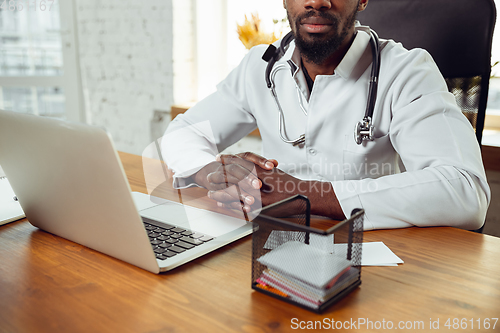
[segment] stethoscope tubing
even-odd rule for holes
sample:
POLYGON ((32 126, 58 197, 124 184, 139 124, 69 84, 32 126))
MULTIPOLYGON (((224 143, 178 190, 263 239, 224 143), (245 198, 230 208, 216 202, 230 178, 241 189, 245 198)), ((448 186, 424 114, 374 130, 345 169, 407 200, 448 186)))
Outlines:
MULTIPOLYGON (((374 127, 372 123, 378 87, 378 82, 380 67, 380 47, 379 39, 376 33, 370 29, 370 43, 372 51, 372 65, 370 77, 370 82, 368 94, 368 98, 364 116, 362 120, 356 124, 354 134, 355 141, 358 145, 367 140, 374 141, 374 127)), ((294 146, 299 145, 305 142, 305 134, 294 140, 290 140, 287 135, 284 120, 283 110, 276 92, 275 77, 277 72, 282 69, 288 69, 285 64, 280 64, 274 68, 274 64, 285 54, 287 45, 294 39, 294 33, 290 32, 281 40, 279 48, 271 44, 263 55, 262 59, 268 62, 265 73, 266 84, 270 90, 279 114, 279 133, 281 140, 294 146)), ((300 89, 296 86, 300 107, 306 116, 307 113, 301 101, 300 89)))
MULTIPOLYGON (((278 110, 279 116, 279 130, 280 138, 286 143, 291 144, 295 146, 304 142, 305 138, 305 135, 301 135, 301 136, 294 140, 290 140, 286 132, 284 116, 283 110, 279 101, 276 90, 275 79, 276 74, 280 70, 289 70, 288 66, 285 64, 278 64, 280 65, 274 66, 270 74, 271 84, 270 90, 278 110)), ((301 92, 296 83, 295 84, 299 105, 303 113, 307 116, 307 111, 304 107, 302 100, 301 92)))

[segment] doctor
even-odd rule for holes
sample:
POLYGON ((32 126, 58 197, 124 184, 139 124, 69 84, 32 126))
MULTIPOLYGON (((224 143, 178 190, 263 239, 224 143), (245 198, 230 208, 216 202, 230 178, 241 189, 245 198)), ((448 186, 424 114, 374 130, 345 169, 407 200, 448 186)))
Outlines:
POLYGON ((477 229, 483 225, 490 197, 479 147, 473 129, 456 104, 431 56, 422 49, 407 50, 392 40, 379 40, 380 66, 377 97, 372 116, 373 134, 371 138, 357 143, 352 131, 365 114, 374 53, 370 40, 370 29, 356 23, 356 13, 366 9, 369 0, 283 0, 294 38, 284 49, 285 53, 273 66, 276 100, 271 94, 266 83, 267 62, 261 59, 268 46, 255 46, 237 67, 217 87, 217 91, 174 120, 167 130, 162 147, 165 160, 174 173, 174 186, 179 188, 198 185, 209 189, 208 195, 221 206, 249 211, 260 205, 264 206, 298 193, 305 195, 311 200, 311 213, 343 220, 355 208, 363 208, 365 212, 365 230, 417 226, 454 226, 466 229, 477 229), (217 154, 256 128, 261 132, 264 158, 252 153, 234 155, 217 154), (302 135, 304 139, 298 144, 289 143, 302 135), (173 145, 170 137, 174 132, 178 138, 173 145), (281 119, 276 99, 283 111, 281 119))

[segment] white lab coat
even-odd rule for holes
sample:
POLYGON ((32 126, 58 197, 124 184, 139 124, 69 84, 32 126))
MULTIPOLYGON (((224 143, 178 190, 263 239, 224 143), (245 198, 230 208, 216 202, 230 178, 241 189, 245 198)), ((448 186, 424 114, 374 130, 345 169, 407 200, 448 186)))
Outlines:
POLYGON ((300 56, 292 41, 286 53, 275 65, 285 64, 285 69, 278 72, 275 79, 277 92, 285 114, 286 131, 289 138, 294 139, 305 132, 306 144, 298 148, 283 142, 279 137, 278 110, 265 82, 266 63, 261 58, 267 46, 255 46, 237 67, 217 87, 217 91, 174 120, 170 125, 163 140, 163 154, 169 166, 175 173, 174 186, 180 187, 189 186, 185 178, 214 160, 216 154, 258 127, 262 136, 264 157, 278 159, 280 169, 302 179, 314 179, 331 182, 345 215, 349 216, 353 208, 363 208, 365 212, 364 230, 416 226, 454 226, 467 229, 477 229, 483 224, 490 199, 490 191, 486 179, 479 147, 472 127, 457 106, 453 95, 448 92, 445 82, 430 55, 422 49, 406 50, 401 44, 388 40, 381 40, 381 62, 378 91, 374 114, 375 140, 356 145, 354 138, 355 124, 363 118, 367 101, 372 55, 366 27, 357 27, 358 32, 351 47, 333 74, 317 76, 310 95, 300 64, 300 56), (296 69, 292 76, 288 60, 294 61, 296 69), (298 103, 299 95, 308 114, 304 114, 298 103), (175 133, 175 143, 169 134, 175 133))

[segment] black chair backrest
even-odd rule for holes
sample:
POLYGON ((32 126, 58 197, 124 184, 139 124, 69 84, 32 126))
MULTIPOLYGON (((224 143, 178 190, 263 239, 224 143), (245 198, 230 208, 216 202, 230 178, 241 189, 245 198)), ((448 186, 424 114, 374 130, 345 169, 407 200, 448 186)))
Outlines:
POLYGON ((380 38, 391 39, 402 43, 406 49, 419 48, 426 49, 433 57, 445 79, 449 89, 455 96, 458 104, 475 129, 478 142, 481 143, 487 100, 489 81, 491 70, 491 51, 493 31, 496 18, 496 8, 493 0, 370 0, 365 11, 358 13, 358 19, 362 25, 368 25, 377 32, 380 38))

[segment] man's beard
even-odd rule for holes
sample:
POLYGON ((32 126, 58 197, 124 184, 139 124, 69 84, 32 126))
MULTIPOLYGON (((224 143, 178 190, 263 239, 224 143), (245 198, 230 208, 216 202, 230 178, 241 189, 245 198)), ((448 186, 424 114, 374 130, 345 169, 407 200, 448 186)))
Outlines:
MULTIPOLYGON (((312 34, 308 35, 314 40, 305 40, 299 31, 300 23, 303 19, 313 16, 318 16, 329 20, 332 24, 335 34, 338 30, 339 23, 338 18, 330 14, 314 10, 309 11, 296 18, 295 23, 296 30, 294 33, 295 39, 295 43, 304 58, 313 63, 319 65, 323 64, 333 53, 337 51, 348 34, 350 28, 354 25, 357 14, 357 7, 356 9, 347 20, 345 25, 340 34, 337 34, 325 40, 323 38, 323 34, 312 34)), ((291 23, 290 16, 287 17, 291 23)))

